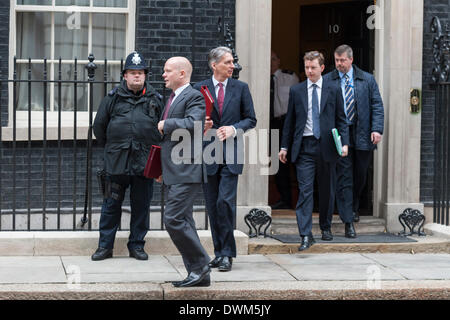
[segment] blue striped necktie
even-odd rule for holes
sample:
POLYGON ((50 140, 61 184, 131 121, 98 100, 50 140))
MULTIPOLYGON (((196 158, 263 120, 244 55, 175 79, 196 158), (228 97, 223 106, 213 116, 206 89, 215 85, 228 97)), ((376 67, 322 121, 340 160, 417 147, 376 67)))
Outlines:
POLYGON ((351 84, 350 83, 350 79, 347 73, 344 75, 345 79, 345 96, 346 110, 347 118, 350 123, 354 123, 355 111, 355 107, 354 90, 351 84))
POLYGON ((312 103, 312 110, 313 130, 313 134, 316 139, 320 139, 320 116, 319 105, 318 94, 316 88, 317 88, 317 84, 313 84, 312 103))

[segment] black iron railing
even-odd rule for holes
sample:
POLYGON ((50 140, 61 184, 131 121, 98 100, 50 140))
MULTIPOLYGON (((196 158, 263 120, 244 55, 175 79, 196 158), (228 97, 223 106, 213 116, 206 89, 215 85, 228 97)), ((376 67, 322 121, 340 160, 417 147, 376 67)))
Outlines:
MULTIPOLYGON (((87 65, 81 67, 77 58, 73 62, 73 78, 69 80, 62 77, 62 64, 60 59, 56 66, 55 80, 49 80, 47 59, 43 63, 43 73, 41 79, 33 79, 31 58, 27 64, 26 79, 21 79, 18 74, 17 60, 14 59, 13 79, 5 81, 0 73, 0 89, 5 84, 12 84, 12 109, 11 126, 1 128, 0 133, 0 230, 22 231, 49 230, 97 230, 99 226, 92 223, 98 221, 102 201, 102 197, 97 187, 96 172, 103 167, 102 149, 96 145, 92 132, 92 127, 95 111, 94 95, 106 96, 107 92, 122 81, 122 75, 118 81, 113 81, 107 71, 108 60, 104 60, 104 74, 95 76, 97 67, 94 56, 90 54, 87 65), (72 115, 73 137, 69 139, 63 137, 63 100, 62 87, 68 85, 73 87, 72 115), (56 93, 55 102, 59 109, 52 112, 57 118, 56 136, 49 137, 48 108, 50 101, 48 93, 51 85, 56 93), (36 94, 36 86, 41 87, 42 97, 42 123, 38 125, 33 121, 32 103, 36 94), (80 85, 84 87, 83 93, 87 95, 87 106, 88 120, 85 124, 79 118, 78 94, 80 85), (19 127, 18 111, 27 114, 27 123, 24 128, 19 127), (27 97, 20 96, 27 101, 19 109, 19 86, 27 97), (42 131, 42 139, 33 138, 33 131, 37 128, 42 131), (87 136, 79 136, 77 131, 81 127, 87 127, 87 136), (26 136, 18 137, 18 130, 26 130, 26 136), (7 130, 12 132, 7 140, 2 132, 7 130), (87 80, 83 80, 84 69, 87 73, 87 80), (93 214, 98 214, 97 220, 93 218, 93 214)), ((156 182, 153 187, 158 198, 153 197, 151 211, 160 215, 159 222, 149 224, 151 230, 163 230, 164 200, 164 189, 156 182)), ((168 94, 163 81, 147 81, 159 90, 164 102, 168 94)), ((203 229, 208 229, 208 221, 204 205, 195 205, 194 211, 205 212, 203 229)), ((130 210, 124 201, 124 212, 130 210)), ((120 230, 128 230, 128 225, 124 225, 120 230)), ((123 59, 120 64, 120 70, 123 70, 123 59)), ((3 123, 2 115, 0 111, 0 123, 3 123)), ((152 76, 149 72, 148 79, 152 76)))
POLYGON ((432 18, 431 28, 432 32, 436 34, 433 40, 433 52, 434 64, 432 74, 433 87, 435 90, 435 129, 434 162, 433 213, 433 219, 435 223, 450 225, 450 218, 449 214, 450 208, 450 84, 449 80, 450 72, 450 28, 448 24, 443 28, 438 17, 432 18))

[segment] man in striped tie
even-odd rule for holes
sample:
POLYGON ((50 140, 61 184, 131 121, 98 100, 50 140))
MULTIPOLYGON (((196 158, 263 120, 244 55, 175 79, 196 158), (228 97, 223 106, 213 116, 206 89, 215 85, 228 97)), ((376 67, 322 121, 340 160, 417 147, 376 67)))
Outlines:
POLYGON ((353 64, 353 49, 347 45, 341 45, 334 52, 336 69, 324 77, 330 79, 341 88, 344 99, 344 105, 349 127, 350 143, 348 157, 339 159, 337 167, 337 179, 336 202, 338 211, 341 219, 345 224, 345 236, 351 238, 357 237, 352 221, 359 222, 360 199, 366 183, 368 168, 372 158, 373 151, 381 140, 384 126, 384 111, 381 96, 376 81, 372 75, 363 71, 353 64))

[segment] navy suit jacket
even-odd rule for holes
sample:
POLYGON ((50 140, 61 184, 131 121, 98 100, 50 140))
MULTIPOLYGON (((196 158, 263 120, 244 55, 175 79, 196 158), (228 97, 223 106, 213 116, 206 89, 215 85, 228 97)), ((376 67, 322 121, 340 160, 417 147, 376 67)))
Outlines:
MULTIPOLYGON (((377 132, 383 135, 384 123, 384 109, 382 99, 375 78, 370 74, 353 65, 356 108, 357 115, 355 124, 354 124, 356 133, 354 149, 370 151, 377 147, 371 141, 371 132, 377 132)), ((341 81, 338 70, 334 70, 323 77, 331 81, 341 89, 341 81)))
MULTIPOLYGON (((223 150, 223 163, 226 163, 231 173, 236 174, 241 174, 243 170, 244 150, 242 133, 255 127, 257 122, 254 109, 253 102, 248 85, 244 82, 229 77, 225 93, 224 102, 222 112, 222 117, 219 117, 219 108, 212 78, 194 84, 195 89, 200 90, 202 85, 206 85, 214 98, 214 108, 211 114, 211 118, 213 121, 213 130, 223 126, 234 126, 237 131, 236 137, 228 139, 233 139, 234 154, 234 160, 230 161, 226 157, 226 145, 225 141, 221 143, 223 150), (241 143, 238 143, 239 139, 241 143)), ((215 175, 218 169, 218 163, 206 164, 208 175, 215 175)), ((204 141, 204 148, 218 138, 214 136, 211 141, 204 141)))
MULTIPOLYGON (((337 161, 338 155, 331 131, 333 128, 337 128, 342 140, 342 145, 348 145, 349 141, 348 130, 344 108, 344 103, 341 90, 334 85, 328 80, 324 78, 321 92, 320 115, 320 146, 322 159, 328 162, 337 161)), ((281 147, 291 150, 291 161, 295 163, 299 155, 308 114, 308 99, 307 80, 291 87, 289 97, 288 111, 285 120, 281 147)))

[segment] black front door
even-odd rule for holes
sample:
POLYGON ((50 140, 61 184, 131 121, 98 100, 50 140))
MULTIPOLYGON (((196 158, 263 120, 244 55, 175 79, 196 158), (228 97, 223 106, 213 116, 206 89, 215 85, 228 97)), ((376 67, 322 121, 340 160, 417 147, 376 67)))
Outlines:
MULTIPOLYGON (((353 49, 354 53, 354 63, 366 71, 372 72, 374 68, 374 30, 369 28, 366 24, 371 14, 367 14, 367 8, 371 5, 373 5, 373 1, 364 0, 329 4, 305 5, 300 7, 300 55, 301 61, 305 52, 312 50, 319 50, 325 55, 326 65, 325 73, 334 69, 334 51, 336 47, 342 44, 350 45, 353 49)), ((301 62, 301 72, 304 66, 301 62)))

